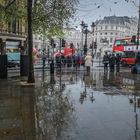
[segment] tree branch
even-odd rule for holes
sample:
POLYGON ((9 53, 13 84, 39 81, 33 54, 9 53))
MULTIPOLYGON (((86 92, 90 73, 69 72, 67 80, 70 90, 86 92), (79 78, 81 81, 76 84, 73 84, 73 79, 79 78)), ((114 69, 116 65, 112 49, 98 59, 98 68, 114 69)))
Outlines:
POLYGON ((15 0, 11 0, 6 4, 5 9, 6 10, 13 4, 17 1, 15 0))

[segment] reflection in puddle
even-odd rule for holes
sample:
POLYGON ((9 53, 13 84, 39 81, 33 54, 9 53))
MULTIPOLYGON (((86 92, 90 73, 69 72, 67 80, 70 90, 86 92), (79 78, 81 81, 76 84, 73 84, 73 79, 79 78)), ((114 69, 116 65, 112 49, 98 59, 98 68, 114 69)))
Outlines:
POLYGON ((61 131, 62 129, 66 129, 72 122, 71 122, 73 115, 74 108, 73 104, 69 98, 70 98, 70 95, 66 92, 64 92, 65 88, 65 83, 62 83, 61 79, 60 78, 59 84, 55 81, 53 74, 51 77, 50 75, 50 84, 44 83, 43 83, 42 87, 38 87, 36 90, 36 111, 37 131, 38 131, 41 138, 43 139, 52 140, 56 138, 61 136, 61 131))
POLYGON ((85 140, 85 139, 89 140, 93 139, 98 140, 103 139, 112 140, 121 139, 125 140, 132 139, 136 140, 140 139, 140 100, 139 85, 140 81, 138 77, 133 77, 126 73, 122 73, 117 75, 114 73, 104 73, 102 70, 94 71, 88 74, 84 71, 76 71, 66 71, 58 72, 53 75, 48 75, 43 78, 39 78, 35 87, 23 87, 12 84, 8 84, 6 83, 0 86, 0 91, 1 95, 0 100, 0 119, 1 123, 0 128, 0 135, 2 138, 2 140, 12 139, 14 140, 18 139, 23 140, 85 140))

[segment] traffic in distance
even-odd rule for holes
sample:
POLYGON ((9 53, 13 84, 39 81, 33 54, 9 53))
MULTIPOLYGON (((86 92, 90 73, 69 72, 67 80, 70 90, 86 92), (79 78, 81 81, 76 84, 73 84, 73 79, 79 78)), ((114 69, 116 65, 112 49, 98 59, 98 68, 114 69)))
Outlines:
POLYGON ((136 54, 139 49, 140 51, 140 46, 139 44, 140 42, 138 42, 136 36, 131 36, 133 37, 120 38, 116 38, 114 42, 113 49, 113 53, 117 54, 118 52, 121 56, 121 64, 122 66, 131 65, 135 65, 136 61, 136 54))

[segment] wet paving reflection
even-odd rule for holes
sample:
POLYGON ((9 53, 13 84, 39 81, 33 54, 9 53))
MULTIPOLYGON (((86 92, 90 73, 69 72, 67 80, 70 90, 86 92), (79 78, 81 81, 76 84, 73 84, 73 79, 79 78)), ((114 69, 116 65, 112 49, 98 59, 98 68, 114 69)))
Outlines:
POLYGON ((60 70, 58 69, 53 76, 45 72, 36 72, 36 85, 32 87, 25 86, 21 86, 18 81, 0 81, 0 135, 3 140, 94 140, 140 140, 140 92, 139 87, 140 79, 140 75, 132 75, 126 72, 117 73, 105 72, 101 69, 95 70, 89 74, 83 70, 60 70))

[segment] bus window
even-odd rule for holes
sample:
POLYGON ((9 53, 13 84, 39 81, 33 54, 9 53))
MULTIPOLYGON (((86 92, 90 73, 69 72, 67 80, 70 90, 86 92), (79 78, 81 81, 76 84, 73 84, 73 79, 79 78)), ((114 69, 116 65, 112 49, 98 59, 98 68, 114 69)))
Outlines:
POLYGON ((122 57, 125 58, 135 58, 135 52, 131 51, 127 51, 125 52, 124 52, 122 57))
POLYGON ((115 46, 123 46, 127 45, 127 41, 125 40, 116 40, 115 42, 115 46))

